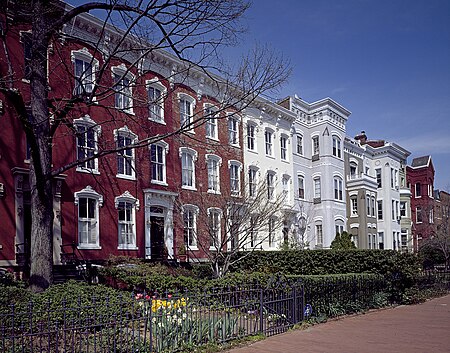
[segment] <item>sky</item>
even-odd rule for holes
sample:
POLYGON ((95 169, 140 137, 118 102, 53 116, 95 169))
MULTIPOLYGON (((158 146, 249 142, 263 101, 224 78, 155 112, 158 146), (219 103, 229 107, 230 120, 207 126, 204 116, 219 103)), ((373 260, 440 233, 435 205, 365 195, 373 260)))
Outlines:
MULTIPOLYGON (((409 165, 413 158, 430 154, 435 168, 435 188, 450 191, 450 0, 253 0, 253 4, 246 14, 243 23, 248 29, 238 46, 223 51, 225 61, 232 62, 246 53, 255 43, 266 44, 290 62, 293 70, 293 74, 274 99, 296 94, 309 103, 328 96, 352 112, 347 124, 347 133, 351 138, 364 129, 369 139, 382 139, 399 144, 412 153, 408 160, 409 165)), ((74 5, 86 2, 81 0, 68 0, 74 5)))
POLYGON ((241 45, 224 53, 232 55, 246 51, 251 43, 265 43, 292 63, 293 73, 289 81, 279 92, 279 98, 295 94, 309 103, 329 96, 352 112, 347 124, 347 134, 352 137, 364 130, 370 139, 382 139, 397 143, 411 152, 408 163, 415 157, 431 154, 435 170, 435 188, 450 191, 450 0, 254 0, 246 16, 245 23, 248 27, 241 45))

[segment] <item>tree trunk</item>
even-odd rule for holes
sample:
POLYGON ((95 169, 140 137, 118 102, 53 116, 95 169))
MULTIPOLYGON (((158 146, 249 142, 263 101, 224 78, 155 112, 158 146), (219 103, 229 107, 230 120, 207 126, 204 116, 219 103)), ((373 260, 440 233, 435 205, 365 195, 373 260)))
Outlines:
POLYGON ((47 52, 49 41, 47 32, 51 24, 49 2, 44 0, 33 0, 32 42, 31 73, 30 81, 31 89, 31 114, 29 118, 30 125, 25 128, 31 149, 30 184, 31 188, 31 210, 32 214, 31 235, 30 283, 31 289, 35 292, 44 291, 52 282, 53 256, 53 192, 51 175, 52 159, 52 143, 49 114, 47 80, 47 52))

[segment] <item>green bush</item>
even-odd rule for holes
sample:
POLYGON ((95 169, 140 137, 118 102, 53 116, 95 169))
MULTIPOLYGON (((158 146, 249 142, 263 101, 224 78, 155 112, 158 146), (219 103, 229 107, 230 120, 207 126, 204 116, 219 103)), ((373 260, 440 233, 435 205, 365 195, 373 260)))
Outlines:
POLYGON ((299 251, 258 251, 251 254, 243 253, 239 253, 235 256, 242 258, 233 266, 232 270, 236 272, 245 271, 252 271, 267 273, 279 273, 302 275, 320 275, 346 273, 373 273, 388 276, 400 273, 404 278, 413 278, 421 269, 419 258, 414 254, 387 250, 344 250, 340 251, 320 250, 301 250, 299 251))

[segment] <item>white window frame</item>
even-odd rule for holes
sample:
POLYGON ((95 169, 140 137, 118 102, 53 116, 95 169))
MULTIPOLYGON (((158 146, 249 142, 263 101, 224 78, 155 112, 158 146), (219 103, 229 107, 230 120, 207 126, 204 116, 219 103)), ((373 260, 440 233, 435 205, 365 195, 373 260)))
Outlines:
POLYGON ((118 211, 118 250, 138 250, 136 239, 136 211, 139 210, 140 203, 138 199, 133 196, 129 191, 125 191, 122 195, 115 197, 115 207, 118 211), (119 207, 121 203, 123 203, 131 205, 131 220, 120 220, 120 211, 119 207), (131 230, 131 237, 132 241, 128 243, 121 242, 122 237, 121 234, 121 224, 130 230, 131 230))
POLYGON ((231 113, 227 113, 228 138, 229 144, 233 146, 238 147, 240 146, 239 130, 239 126, 240 118, 235 114, 231 113))
POLYGON ((358 201, 357 196, 352 196, 350 197, 351 209, 351 216, 358 216, 358 201))
POLYGON ((290 191, 290 183, 291 179, 290 175, 284 174, 282 178, 282 191, 284 196, 284 200, 285 204, 291 204, 290 191))
POLYGON ((377 168, 376 170, 375 168, 376 176, 377 184, 377 188, 382 188, 383 182, 382 177, 383 173, 382 175, 382 170, 381 168, 377 168))
POLYGON ((298 198, 302 200, 305 200, 305 179, 304 175, 297 175, 297 186, 298 198))
POLYGON ((206 131, 206 138, 211 139, 219 142, 218 131, 219 126, 218 121, 218 114, 217 109, 214 105, 210 104, 204 104, 204 114, 206 121, 205 125, 206 131))
POLYGON ((252 198, 256 197, 257 193, 258 181, 259 168, 255 166, 250 166, 248 169, 248 176, 249 194, 248 194, 250 198, 252 198))
POLYGON ((165 99, 167 96, 167 89, 158 78, 154 78, 150 80, 146 80, 146 85, 148 104, 148 119, 155 122, 165 125, 165 111, 164 107, 165 103, 165 99), (156 89, 160 92, 160 96, 155 99, 155 97, 150 98, 150 88, 154 90, 156 89), (156 110, 159 110, 159 114, 156 113, 156 110))
POLYGON ((270 129, 266 128, 264 134, 265 148, 265 152, 266 156, 273 157, 274 157, 274 131, 270 129))
POLYGON ((289 156, 288 152, 288 148, 289 140, 287 135, 282 134, 280 137, 280 157, 282 161, 288 161, 288 156, 289 156))
MULTIPOLYGON (((99 69, 99 62, 89 51, 85 46, 81 50, 71 50, 71 61, 73 66, 74 72, 74 94, 79 95, 83 93, 89 94, 92 93, 95 83, 96 77, 96 73, 99 69), (78 77, 76 70, 76 60, 83 62, 83 71, 78 77), (91 73, 86 74, 86 68, 84 68, 85 64, 90 64, 91 73)), ((92 98, 95 100, 95 97, 92 98)))
POLYGON ((383 220, 384 216, 383 209, 383 201, 381 200, 377 200, 377 220, 383 220), (381 204, 381 208, 380 206, 381 204))
POLYGON ((315 224, 315 231, 316 245, 321 246, 323 246, 323 225, 321 222, 315 224))
POLYGON ((257 129, 257 125, 254 123, 248 122, 247 125, 247 148, 248 150, 253 152, 257 152, 257 141, 256 137, 257 129))
POLYGON ((321 180, 320 176, 318 176, 313 178, 314 190, 314 198, 319 199, 321 199, 321 180))
POLYGON ((268 220, 268 244, 269 248, 271 248, 275 247, 275 224, 277 220, 275 216, 271 216, 268 220))
POLYGON ((344 200, 343 199, 343 180, 341 177, 337 176, 336 175, 333 179, 334 191, 334 199, 340 201, 344 200))
POLYGON ((181 160, 182 182, 182 187, 183 189, 192 190, 196 191, 196 178, 195 163, 197 160, 198 155, 197 151, 187 147, 180 147, 179 152, 179 156, 181 160), (188 185, 184 184, 185 180, 184 174, 190 170, 186 170, 183 166, 183 156, 185 155, 190 156, 192 161, 192 177, 191 184, 193 185, 188 185))
POLYGON ((222 158, 214 154, 206 154, 207 173, 208 179, 208 193, 217 194, 221 194, 220 187, 220 168, 222 164, 222 158), (214 168, 210 167, 214 166, 214 168))
POLYGON ((335 135, 333 135, 332 140, 332 148, 333 156, 338 157, 336 158, 341 158, 342 154, 341 143, 341 138, 335 135))
MULTIPOLYGON (((84 139, 84 145, 80 146, 79 134, 77 132, 76 141, 76 153, 77 159, 81 159, 79 157, 81 152, 84 151, 84 155, 92 153, 92 156, 98 153, 98 138, 101 133, 101 126, 97 125, 95 121, 91 119, 89 115, 86 115, 82 117, 73 121, 73 125, 77 131, 78 127, 82 127, 87 130, 83 131, 84 139), (87 134, 88 130, 91 130, 93 133, 94 142, 94 146, 87 146, 88 141, 87 134)), ((77 165, 76 170, 78 172, 90 173, 95 174, 100 174, 98 168, 98 158, 96 158, 85 162, 81 165, 77 165), (92 167, 86 167, 87 163, 92 163, 92 167)))
POLYGON ((319 135, 316 135, 311 137, 312 147, 312 156, 319 156, 320 154, 320 140, 319 135))
POLYGON ((267 196, 269 201, 273 201, 275 199, 276 195, 276 190, 275 186, 276 178, 276 172, 271 170, 268 170, 266 174, 266 178, 267 196))
POLYGON ((183 228, 183 241, 187 249, 192 250, 198 250, 197 221, 198 216, 199 212, 199 207, 195 205, 190 204, 186 204, 182 206, 183 228), (186 221, 185 215, 192 213, 192 225, 188 225, 186 228, 186 221), (186 229, 190 230, 188 231, 187 238, 186 237, 186 229), (193 232, 190 234, 190 231, 193 232))
POLYGON ((296 137, 296 153, 299 155, 303 155, 303 135, 297 134, 296 137))
MULTIPOLYGON (((99 209, 103 204, 103 196, 95 191, 91 186, 86 186, 86 188, 74 193, 74 203, 77 207, 77 222, 78 244, 77 249, 101 249, 100 242, 100 235, 99 231, 100 229, 99 225, 100 225, 99 209), (95 201, 94 217, 80 217, 80 199, 91 199, 95 201), (82 223, 90 224, 95 223, 94 227, 95 235, 95 242, 82 242, 81 227, 82 223)), ((87 201, 87 208, 86 212, 88 212, 89 205, 89 201, 87 201)), ((87 236, 89 239, 89 234, 87 236)))
POLYGON ((134 115, 133 106, 133 89, 135 77, 123 63, 118 66, 112 67, 112 75, 114 87, 115 94, 114 95, 114 104, 115 108, 126 113, 134 115), (123 84, 125 79, 128 80, 128 85, 123 84))
MULTIPOLYGON (((125 149, 120 152, 117 152, 117 172, 116 177, 125 179, 136 180, 135 165, 135 148, 128 148, 130 149, 125 149), (119 167, 119 160, 123 160, 123 173, 120 172, 119 167), (127 173, 126 168, 127 162, 130 167, 130 173, 127 173), (131 154, 125 154, 129 152, 131 154)), ((138 136, 134 133, 126 126, 122 127, 124 128, 117 129, 113 131, 116 143, 117 148, 120 148, 119 143, 119 137, 124 138, 124 143, 126 138, 130 139, 130 144, 125 146, 134 145, 138 140, 138 136)))
POLYGON ((422 207, 418 206, 416 208, 416 223, 418 224, 423 223, 422 207), (420 217, 420 221, 419 219, 420 217))
POLYGON ((150 152, 150 161, 151 165, 150 167, 151 179, 151 183, 159 185, 167 186, 167 173, 166 169, 167 164, 166 161, 166 157, 169 151, 169 144, 163 141, 159 141, 154 143, 149 146, 150 152), (153 146, 157 149, 155 150, 162 149, 161 157, 162 161, 156 161, 156 165, 153 159, 153 154, 152 150, 153 146), (158 165, 161 168, 162 180, 156 179, 154 177, 153 168, 156 168, 158 165))
POLYGON ((209 249, 212 250, 221 250, 221 227, 222 211, 220 208, 214 207, 209 207, 211 208, 207 208, 208 224, 209 225, 210 235, 209 239, 210 245, 209 249), (215 234, 216 236, 215 241, 215 245, 212 241, 215 234), (215 224, 215 220, 216 220, 215 216, 217 216, 217 218, 218 224, 215 224))
POLYGON ((415 197, 417 198, 421 198, 422 196, 422 184, 420 182, 416 182, 418 183, 415 183, 415 189, 414 187, 415 197), (420 192, 417 192, 418 191, 420 192))
POLYGON ((242 163, 236 160, 230 160, 229 159, 228 164, 230 179, 230 192, 232 196, 240 196, 241 192, 241 177, 242 163), (232 174, 237 171, 237 177, 236 179, 236 174, 232 174))

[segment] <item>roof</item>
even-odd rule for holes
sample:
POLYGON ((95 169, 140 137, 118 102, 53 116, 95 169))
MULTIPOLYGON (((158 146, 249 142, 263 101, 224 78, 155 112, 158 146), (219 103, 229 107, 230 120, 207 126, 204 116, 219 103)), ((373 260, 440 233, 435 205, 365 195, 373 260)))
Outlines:
POLYGON ((419 157, 413 159, 411 165, 411 167, 416 168, 420 167, 424 167, 429 166, 431 160, 431 156, 429 155, 425 156, 419 157))

